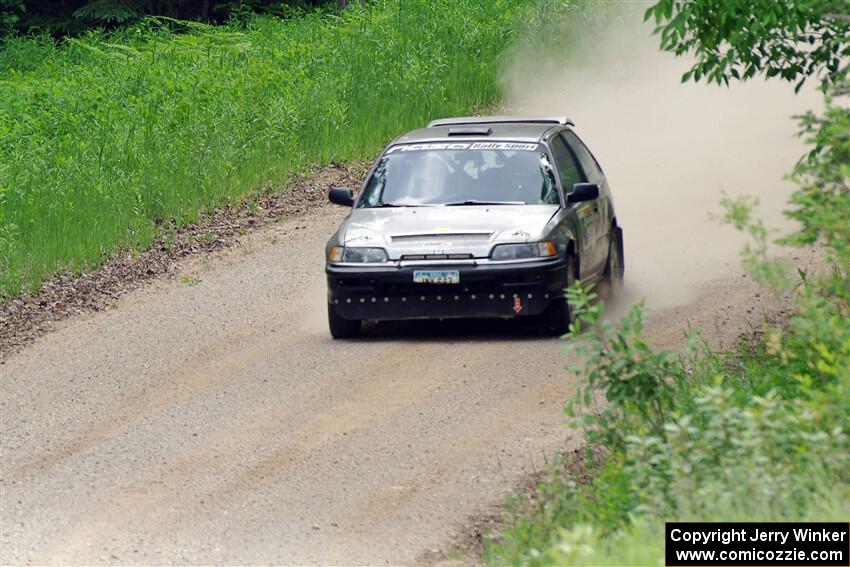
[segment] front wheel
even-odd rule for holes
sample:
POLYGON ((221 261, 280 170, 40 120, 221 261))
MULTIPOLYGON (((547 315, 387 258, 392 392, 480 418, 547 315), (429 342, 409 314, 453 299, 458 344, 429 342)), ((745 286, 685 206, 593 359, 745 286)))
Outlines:
MULTIPOLYGON (((567 333, 573 320, 572 310, 566 298, 562 295, 561 297, 554 299, 543 313, 543 321, 547 330, 551 335, 560 336, 567 333)), ((565 288, 571 288, 576 280, 576 264, 575 259, 571 256, 567 256, 565 284, 565 288)))
POLYGON ((330 334, 335 339, 353 338, 359 334, 361 327, 361 321, 346 319, 337 314, 332 305, 328 303, 328 319, 330 334))

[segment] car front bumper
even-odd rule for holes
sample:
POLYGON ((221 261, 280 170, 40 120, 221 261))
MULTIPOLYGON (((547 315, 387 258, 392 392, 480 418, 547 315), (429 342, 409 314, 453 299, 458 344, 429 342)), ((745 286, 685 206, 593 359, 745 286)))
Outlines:
POLYGON ((509 318, 540 315, 554 299, 563 297, 566 273, 565 262, 562 258, 547 258, 522 263, 459 265, 452 264, 407 266, 342 266, 328 264, 326 268, 329 302, 338 315, 346 319, 379 320, 462 318, 509 318), (433 284, 413 283, 413 273, 420 270, 458 270, 460 277, 460 284, 433 284))

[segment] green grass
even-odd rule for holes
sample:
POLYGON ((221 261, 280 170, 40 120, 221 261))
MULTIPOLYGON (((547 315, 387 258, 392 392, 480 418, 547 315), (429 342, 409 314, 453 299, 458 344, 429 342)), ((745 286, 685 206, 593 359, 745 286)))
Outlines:
POLYGON ((76 272, 96 266, 118 249, 144 249, 173 218, 179 226, 218 205, 236 203, 265 188, 282 184, 289 176, 307 166, 369 157, 397 133, 439 116, 462 114, 488 107, 500 98, 497 78, 501 53, 511 40, 527 0, 462 1, 380 0, 336 14, 315 13, 287 21, 259 17, 243 28, 148 20, 140 26, 110 35, 93 34, 58 45, 45 38, 7 38, 0 46, 0 299, 38 290, 42 281, 60 271, 76 272), (165 25, 181 27, 182 34, 170 31, 165 25))

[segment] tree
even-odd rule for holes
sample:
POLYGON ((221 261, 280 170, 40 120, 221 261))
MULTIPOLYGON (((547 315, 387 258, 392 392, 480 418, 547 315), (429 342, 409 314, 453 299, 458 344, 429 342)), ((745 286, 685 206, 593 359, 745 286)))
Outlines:
POLYGON ((660 0, 646 11, 645 20, 654 17, 657 27, 655 31, 661 38, 661 48, 679 55, 690 51, 696 55, 697 61, 682 79, 698 81, 703 78, 710 82, 728 84, 730 79, 747 79, 762 73, 767 77, 777 76, 789 81, 797 81, 797 91, 809 77, 817 77, 825 90, 829 85, 841 82, 847 75, 850 52, 850 1, 841 0, 660 0))

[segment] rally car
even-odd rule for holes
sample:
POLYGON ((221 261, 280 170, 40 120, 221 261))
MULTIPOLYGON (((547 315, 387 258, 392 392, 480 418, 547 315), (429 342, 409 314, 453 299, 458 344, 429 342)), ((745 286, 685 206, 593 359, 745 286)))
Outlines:
POLYGON ((329 201, 353 209, 326 245, 327 304, 330 333, 335 339, 357 336, 364 320, 537 317, 549 332, 561 335, 568 330, 572 313, 562 291, 577 279, 589 284, 606 279, 613 290, 620 286, 624 273, 623 238, 606 178, 600 165, 573 130, 574 124, 565 117, 534 117, 497 116, 441 119, 402 135, 389 144, 372 167, 361 190, 331 188, 329 201))

